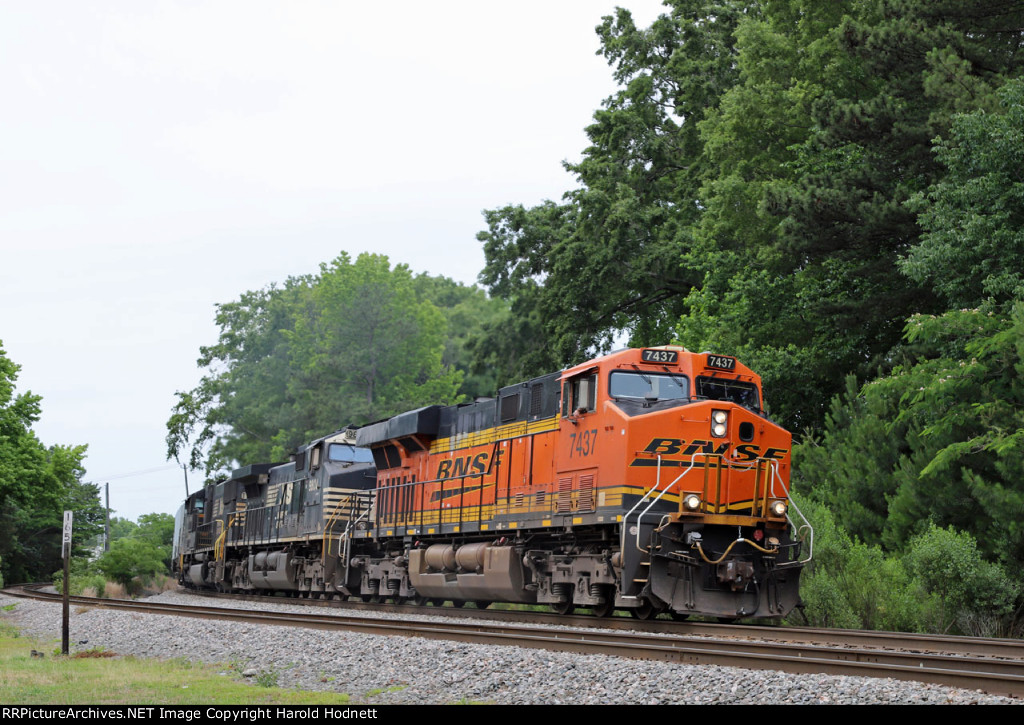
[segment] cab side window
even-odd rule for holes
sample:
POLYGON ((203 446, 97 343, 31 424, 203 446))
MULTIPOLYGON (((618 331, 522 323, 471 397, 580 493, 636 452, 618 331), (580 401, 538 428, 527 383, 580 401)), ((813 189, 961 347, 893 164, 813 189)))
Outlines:
POLYGON ((565 381, 563 388, 562 403, 562 415, 566 416, 590 412, 596 409, 597 372, 580 375, 565 381))

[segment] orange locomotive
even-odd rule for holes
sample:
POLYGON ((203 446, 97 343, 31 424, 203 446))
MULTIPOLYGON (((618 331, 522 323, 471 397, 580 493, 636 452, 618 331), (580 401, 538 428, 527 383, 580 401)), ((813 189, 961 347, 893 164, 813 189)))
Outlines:
POLYGON ((560 613, 581 605, 605 616, 618 607, 644 619, 666 610, 676 616, 699 614, 725 618, 784 616, 798 603, 799 571, 810 558, 801 541, 810 537, 810 526, 792 521, 788 496, 791 435, 764 417, 760 378, 734 358, 669 346, 623 350, 562 371, 501 389, 497 398, 456 406, 434 406, 413 411, 359 429, 356 444, 371 448, 378 473, 374 509, 347 531, 346 591, 370 598, 385 597, 463 601, 548 603, 560 613))

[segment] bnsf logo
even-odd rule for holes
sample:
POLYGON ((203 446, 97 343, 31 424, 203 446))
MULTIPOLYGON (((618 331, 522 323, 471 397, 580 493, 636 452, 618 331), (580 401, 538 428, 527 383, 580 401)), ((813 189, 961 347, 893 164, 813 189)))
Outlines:
MULTIPOLYGON (((696 439, 687 443, 686 439, 671 438, 653 438, 643 452, 655 455, 669 456, 673 455, 692 456, 697 453, 720 455, 727 455, 729 448, 729 443, 721 443, 717 447, 710 441, 696 439)), ((733 450, 732 459, 739 461, 752 461, 758 458, 777 460, 783 460, 790 449, 774 448, 768 448, 762 452, 760 446, 752 444, 743 444, 738 446, 733 450)))
MULTIPOLYGON (((452 459, 440 460, 435 478, 440 480, 470 476, 478 476, 487 473, 491 464, 490 453, 485 452, 474 455, 468 455, 452 459)), ((500 463, 500 459, 504 451, 499 449, 494 457, 494 463, 500 463)))

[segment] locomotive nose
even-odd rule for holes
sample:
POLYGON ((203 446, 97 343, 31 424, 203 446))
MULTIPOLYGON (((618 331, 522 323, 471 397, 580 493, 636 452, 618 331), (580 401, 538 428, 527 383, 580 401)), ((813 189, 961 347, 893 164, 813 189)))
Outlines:
POLYGON ((709 432, 712 439, 726 440, 743 443, 754 443, 758 429, 757 423, 760 418, 755 413, 740 405, 730 403, 718 402, 711 412, 709 423, 709 432))

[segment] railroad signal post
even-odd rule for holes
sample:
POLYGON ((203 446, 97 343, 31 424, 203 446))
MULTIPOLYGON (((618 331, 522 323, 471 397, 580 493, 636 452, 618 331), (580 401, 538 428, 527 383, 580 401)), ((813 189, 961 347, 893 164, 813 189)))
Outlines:
POLYGON ((63 592, 62 615, 62 640, 61 651, 64 656, 69 655, 69 586, 73 512, 64 510, 62 547, 63 567, 63 592))

